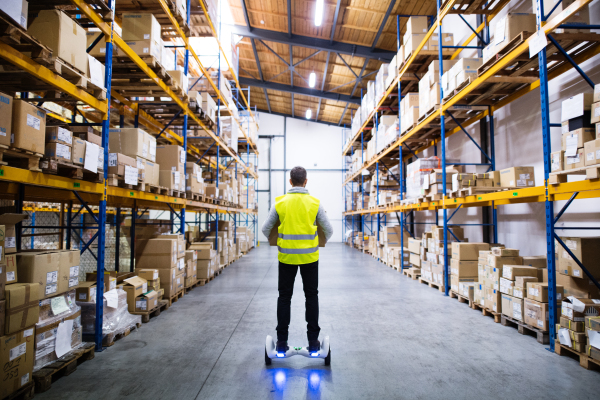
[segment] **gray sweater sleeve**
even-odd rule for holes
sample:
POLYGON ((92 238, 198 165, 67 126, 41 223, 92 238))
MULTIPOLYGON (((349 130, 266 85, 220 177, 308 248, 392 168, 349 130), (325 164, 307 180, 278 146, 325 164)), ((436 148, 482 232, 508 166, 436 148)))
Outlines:
POLYGON ((327 242, 332 237, 333 233, 333 228, 327 216, 327 214, 322 204, 320 204, 316 219, 318 223, 321 227, 322 228, 325 235, 327 242))
POLYGON ((268 240, 271 231, 274 227, 279 219, 275 206, 273 205, 266 220, 265 221, 261 229, 262 233, 267 237, 268 240))

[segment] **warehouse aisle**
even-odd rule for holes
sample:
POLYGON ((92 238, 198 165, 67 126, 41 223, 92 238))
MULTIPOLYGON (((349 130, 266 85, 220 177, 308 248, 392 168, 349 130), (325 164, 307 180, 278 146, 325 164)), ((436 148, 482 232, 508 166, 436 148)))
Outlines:
MULTIPOLYGON (((289 360, 275 360, 268 369, 264 363, 264 341, 267 334, 275 335, 277 286, 276 250, 263 245, 227 268, 222 275, 204 287, 197 288, 159 317, 78 368, 77 372, 54 383, 50 391, 35 396, 40 399, 105 399, 109 398, 162 399, 260 399, 268 398, 307 399, 421 398, 434 399, 460 398, 468 399, 520 397, 554 399, 596 399, 600 388, 600 374, 580 368, 576 361, 549 353, 531 337, 518 335, 515 328, 502 326, 437 291, 410 279, 367 256, 340 244, 332 244, 321 251, 320 292, 322 334, 330 334, 332 342, 332 367, 324 367, 323 361, 297 357, 289 360)), ((303 293, 298 279, 292 306, 291 346, 306 345, 303 293)))

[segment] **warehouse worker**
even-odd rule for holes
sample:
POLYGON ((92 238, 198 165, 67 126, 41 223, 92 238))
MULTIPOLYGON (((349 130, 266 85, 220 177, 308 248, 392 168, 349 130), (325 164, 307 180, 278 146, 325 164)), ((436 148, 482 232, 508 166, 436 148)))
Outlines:
POLYGON ((320 347, 318 338, 320 331, 318 323, 319 314, 318 295, 318 276, 319 242, 315 220, 323 231, 327 241, 332 237, 333 229, 319 200, 311 195, 305 187, 307 183, 307 171, 302 167, 297 166, 292 169, 290 175, 290 183, 292 187, 287 194, 276 198, 275 204, 271 209, 267 219, 262 227, 263 234, 268 238, 277 221, 280 221, 277 240, 279 267, 277 315, 278 324, 276 329, 278 338, 276 348, 277 352, 285 353, 288 349, 287 343, 290 320, 290 308, 295 278, 299 266, 306 300, 305 304, 306 310, 307 333, 309 345, 309 352, 319 351, 320 347))

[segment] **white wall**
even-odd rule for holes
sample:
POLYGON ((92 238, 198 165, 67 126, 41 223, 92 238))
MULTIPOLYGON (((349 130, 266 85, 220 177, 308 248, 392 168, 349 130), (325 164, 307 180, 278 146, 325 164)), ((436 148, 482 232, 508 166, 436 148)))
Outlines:
MULTIPOLYGON (((341 242, 343 200, 342 195, 342 128, 298 119, 286 118, 266 113, 260 113, 259 136, 276 136, 271 141, 271 182, 271 205, 274 205, 275 197, 283 195, 285 190, 289 190, 289 171, 295 166, 301 166, 307 169, 308 189, 311 194, 319 199, 326 210, 334 229, 334 235, 330 241, 341 242), (286 148, 284 152, 284 131, 285 135, 286 148), (284 174, 284 153, 286 170, 284 174)), ((267 190, 269 186, 269 174, 267 170, 269 166, 269 139, 259 139, 259 190, 267 190)), ((267 192, 259 192, 258 198, 259 214, 259 228, 263 224, 268 214, 269 196, 267 192)), ((260 240, 267 240, 260 232, 260 240)))

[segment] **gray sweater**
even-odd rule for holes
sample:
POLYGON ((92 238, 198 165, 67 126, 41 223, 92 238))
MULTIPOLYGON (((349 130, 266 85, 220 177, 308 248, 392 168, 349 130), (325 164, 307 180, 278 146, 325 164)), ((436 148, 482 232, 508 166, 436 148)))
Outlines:
MULTIPOLYGON (((327 242, 333 234, 333 229, 328 219, 326 212, 321 203, 320 202, 319 207, 316 219, 318 223, 321 227, 325 235, 327 242)), ((264 235, 268 238, 272 229, 276 224, 279 218, 274 204, 269 213, 268 217, 264 223, 261 230, 264 235)), ((300 193, 309 194, 308 189, 301 187, 292 187, 287 193, 300 193)))

